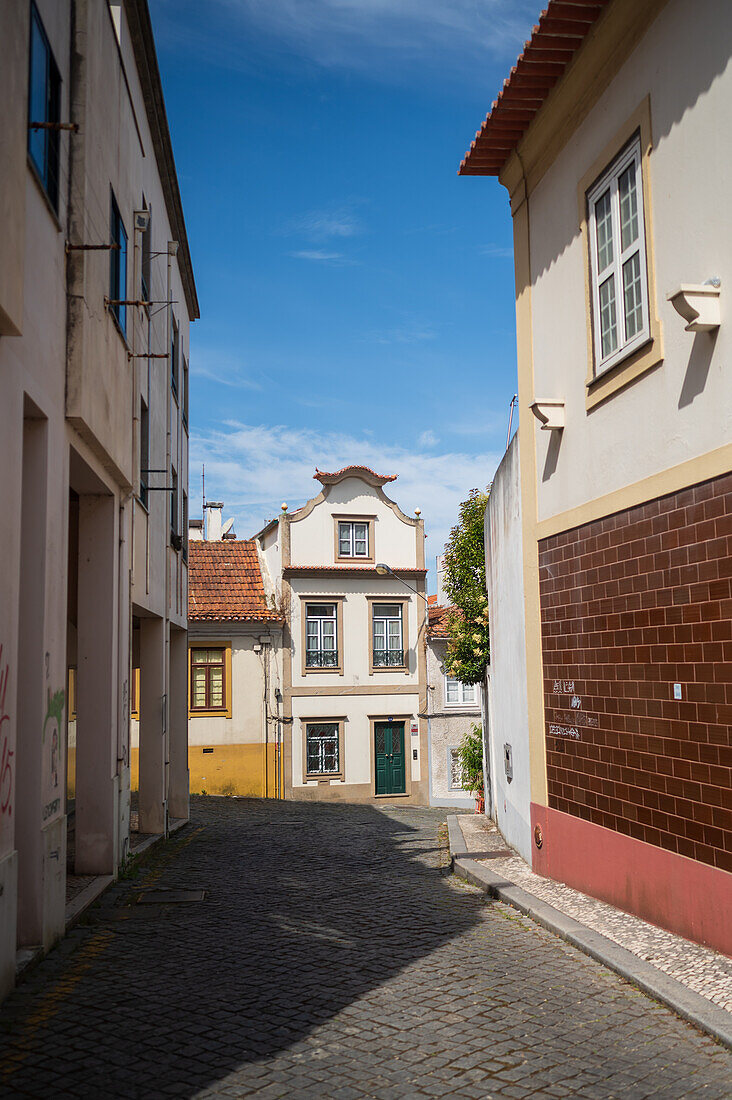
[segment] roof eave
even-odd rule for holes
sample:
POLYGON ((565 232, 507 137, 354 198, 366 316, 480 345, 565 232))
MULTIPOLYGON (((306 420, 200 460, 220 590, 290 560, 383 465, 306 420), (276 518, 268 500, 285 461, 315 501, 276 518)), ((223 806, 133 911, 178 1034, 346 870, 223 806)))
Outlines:
POLYGON ((200 313, 179 187, 152 28, 147 0, 124 0, 127 21, 145 106, 172 234, 179 244, 177 258, 190 320, 200 318, 200 313))

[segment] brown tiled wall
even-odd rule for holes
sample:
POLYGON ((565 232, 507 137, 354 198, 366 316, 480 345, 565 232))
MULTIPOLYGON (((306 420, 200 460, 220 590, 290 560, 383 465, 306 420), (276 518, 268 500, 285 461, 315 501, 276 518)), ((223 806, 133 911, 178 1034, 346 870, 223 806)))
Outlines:
POLYGON ((559 810, 732 872, 732 506, 732 473, 541 541, 539 551, 549 805, 559 810), (674 699, 674 684, 681 684, 681 700, 674 699))

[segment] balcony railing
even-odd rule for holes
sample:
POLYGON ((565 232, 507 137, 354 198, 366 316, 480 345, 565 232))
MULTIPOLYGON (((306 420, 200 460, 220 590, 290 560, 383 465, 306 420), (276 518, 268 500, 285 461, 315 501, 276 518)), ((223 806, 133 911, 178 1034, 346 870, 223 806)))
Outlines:
POLYGON ((392 649, 373 649, 373 663, 374 667, 404 667, 404 651, 392 649))
POLYGON ((306 668, 338 668, 338 650, 306 650, 306 668))

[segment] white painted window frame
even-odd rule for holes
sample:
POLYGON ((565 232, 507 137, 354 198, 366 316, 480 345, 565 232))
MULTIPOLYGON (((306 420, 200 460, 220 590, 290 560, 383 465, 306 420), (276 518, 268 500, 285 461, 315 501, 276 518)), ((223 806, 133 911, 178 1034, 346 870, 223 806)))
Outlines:
POLYGON ((369 525, 368 521, 358 520, 350 521, 338 520, 338 557, 369 558, 370 554, 369 541, 369 525), (365 551, 359 554, 356 549, 356 535, 355 531, 356 525, 365 527, 365 551), (342 550, 341 528, 346 526, 349 530, 349 548, 347 553, 342 550))
POLYGON ((462 683, 454 677, 449 677, 445 672, 444 696, 446 708, 477 708, 478 704, 476 697, 476 691, 477 685, 467 685, 462 683), (456 702, 448 701, 448 681, 454 681, 458 686, 459 700, 456 702), (464 695, 466 689, 473 691, 473 699, 466 701, 464 695))
POLYGON ((636 135, 627 147, 613 162, 587 193, 591 295, 593 316, 594 376, 599 376, 633 353, 651 339, 648 287, 648 273, 646 248, 645 199, 643 184, 640 135, 636 135), (600 322, 600 284, 607 276, 600 281, 598 269, 597 240, 595 206, 609 186, 611 193, 611 205, 613 252, 612 272, 615 278, 618 345, 615 351, 603 358, 600 322), (623 265, 637 250, 640 258, 643 326, 630 340, 625 340, 625 316, 622 271, 623 265), (621 247, 620 218, 618 183, 620 175, 634 162, 638 203, 638 241, 622 253, 621 247))

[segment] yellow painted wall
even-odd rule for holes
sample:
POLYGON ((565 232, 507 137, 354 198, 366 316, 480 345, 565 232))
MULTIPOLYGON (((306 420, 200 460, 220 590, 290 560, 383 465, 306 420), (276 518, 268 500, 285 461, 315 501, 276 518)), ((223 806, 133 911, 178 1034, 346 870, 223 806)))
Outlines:
MULTIPOLYGON (((209 746, 189 746, 188 756, 191 794, 206 793, 212 795, 235 795, 253 797, 277 797, 277 745, 267 746, 266 762, 267 780, 265 793, 265 746, 257 744, 233 744, 209 746), (205 753, 203 748, 212 748, 212 752, 205 753)), ((137 790, 139 782, 138 748, 132 747, 131 752, 131 790, 137 790)))

